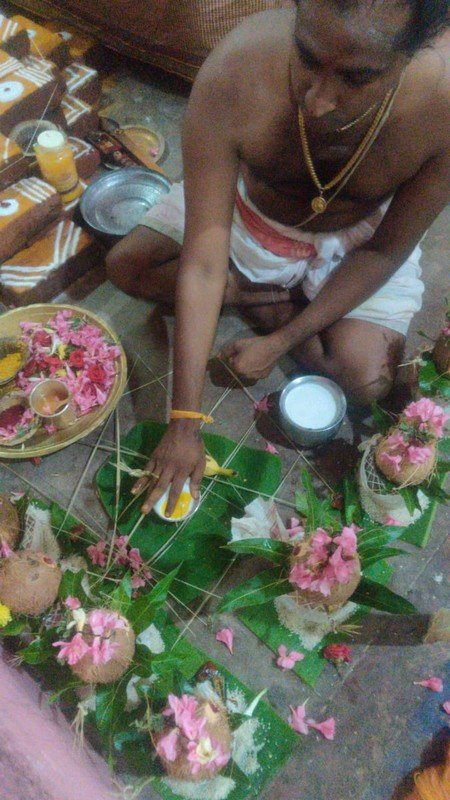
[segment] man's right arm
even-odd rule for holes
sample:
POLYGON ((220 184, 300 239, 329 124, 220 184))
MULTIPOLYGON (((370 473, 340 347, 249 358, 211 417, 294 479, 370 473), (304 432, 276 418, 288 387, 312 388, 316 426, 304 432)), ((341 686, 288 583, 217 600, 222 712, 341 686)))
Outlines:
MULTIPOLYGON (((173 409, 200 411, 206 366, 214 338, 228 273, 230 236, 239 164, 234 119, 234 102, 227 79, 213 69, 208 69, 208 62, 201 72, 193 89, 184 124, 183 143, 184 181, 186 209, 186 226, 177 282, 174 357, 173 409)), ((186 478, 191 476, 191 491, 196 495, 204 468, 204 451, 199 432, 199 421, 179 420, 170 422, 166 433, 149 462, 148 469, 160 477, 145 499, 142 510, 147 513, 167 488, 171 484, 167 515, 171 513, 186 478)), ((138 481, 138 491, 143 486, 138 481)))

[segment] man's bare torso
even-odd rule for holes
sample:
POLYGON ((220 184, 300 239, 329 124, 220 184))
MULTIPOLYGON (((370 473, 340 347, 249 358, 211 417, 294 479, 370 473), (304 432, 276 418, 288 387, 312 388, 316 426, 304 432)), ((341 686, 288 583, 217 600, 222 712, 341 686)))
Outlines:
MULTIPOLYGON (((301 148, 296 105, 289 66, 292 53, 295 12, 287 10, 266 13, 244 23, 213 54, 205 65, 203 82, 207 85, 210 74, 212 91, 217 74, 229 79, 229 102, 233 109, 234 136, 239 154, 241 168, 250 198, 265 215, 286 225, 296 225, 309 215, 311 198, 317 193, 309 176, 301 148)), ((375 143, 345 187, 323 215, 304 227, 312 231, 329 231, 348 226, 365 217, 417 173, 426 162, 449 148, 449 73, 448 64, 450 47, 448 38, 418 53, 408 65, 389 117, 375 143)), ((309 131, 309 141, 316 169, 323 183, 332 178, 353 154, 369 125, 362 123, 343 133, 322 133, 320 119, 314 129, 309 131)))

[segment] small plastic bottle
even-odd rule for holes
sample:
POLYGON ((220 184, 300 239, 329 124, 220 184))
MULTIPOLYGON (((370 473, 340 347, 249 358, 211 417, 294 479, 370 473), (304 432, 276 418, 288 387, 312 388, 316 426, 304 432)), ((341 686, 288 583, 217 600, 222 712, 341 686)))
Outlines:
POLYGON ((61 131, 49 130, 40 133, 34 146, 37 159, 43 178, 51 184, 60 194, 63 203, 70 203, 82 194, 82 190, 72 150, 66 136, 61 131))

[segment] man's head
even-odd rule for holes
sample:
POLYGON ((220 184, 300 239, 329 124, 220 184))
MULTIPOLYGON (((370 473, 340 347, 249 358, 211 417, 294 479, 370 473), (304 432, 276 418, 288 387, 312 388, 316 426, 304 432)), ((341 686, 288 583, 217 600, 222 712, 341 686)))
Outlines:
POLYGON ((449 0, 298 0, 295 39, 301 85, 304 91, 304 105, 306 113, 316 118, 332 115, 337 123, 342 122, 383 97, 387 90, 397 84, 402 71, 414 53, 433 39, 447 24, 449 0))

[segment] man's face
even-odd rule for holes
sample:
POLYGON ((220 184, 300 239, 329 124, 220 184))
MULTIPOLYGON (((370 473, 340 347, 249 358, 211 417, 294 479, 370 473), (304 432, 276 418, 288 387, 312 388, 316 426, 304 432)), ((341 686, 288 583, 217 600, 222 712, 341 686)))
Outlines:
POLYGON ((388 89, 396 85, 407 58, 398 48, 397 39, 409 21, 409 8, 398 0, 361 0, 358 6, 344 10, 329 0, 299 0, 295 31, 295 59, 294 66, 298 90, 298 102, 308 122, 320 121, 320 128, 332 130, 347 122, 383 98, 388 89))

